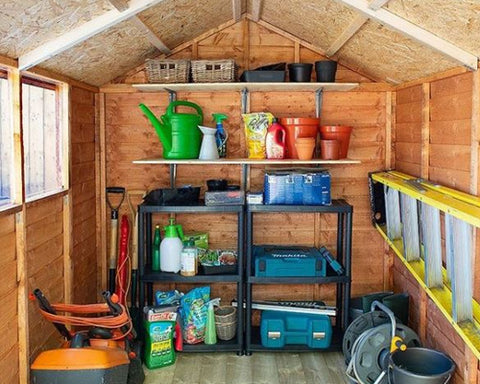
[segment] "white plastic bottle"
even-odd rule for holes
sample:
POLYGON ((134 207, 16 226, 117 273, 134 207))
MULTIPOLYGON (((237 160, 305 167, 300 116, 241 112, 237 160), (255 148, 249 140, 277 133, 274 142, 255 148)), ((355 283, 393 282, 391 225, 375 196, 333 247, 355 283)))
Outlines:
POLYGON ((170 217, 170 225, 165 227, 165 236, 162 241, 160 245, 160 267, 161 271, 166 272, 171 272, 178 273, 181 268, 181 252, 183 248, 183 244, 180 238, 182 231, 180 226, 175 224, 175 219, 170 217))

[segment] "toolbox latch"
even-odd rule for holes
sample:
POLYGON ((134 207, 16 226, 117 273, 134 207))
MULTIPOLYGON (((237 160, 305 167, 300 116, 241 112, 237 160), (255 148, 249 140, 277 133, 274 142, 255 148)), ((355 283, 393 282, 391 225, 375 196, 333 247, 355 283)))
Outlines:
POLYGON ((326 334, 325 332, 313 332, 312 335, 314 340, 320 340, 325 338, 326 334))
POLYGON ((279 331, 269 331, 268 334, 268 338, 271 339, 279 339, 281 336, 281 332, 279 331))

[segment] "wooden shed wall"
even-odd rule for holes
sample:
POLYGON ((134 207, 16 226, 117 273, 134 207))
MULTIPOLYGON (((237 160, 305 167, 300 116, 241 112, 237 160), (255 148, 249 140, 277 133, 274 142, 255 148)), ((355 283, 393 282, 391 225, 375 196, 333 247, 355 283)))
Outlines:
POLYGON ((2 257, 0 261, 0 267, 2 271, 2 277, 0 287, 0 304, 2 308, 0 312, 0 327, 4 340, 1 344, 0 349, 0 369, 2 373, 2 379, 7 383, 18 383, 19 365, 18 321, 18 308, 17 301, 18 297, 17 280, 17 264, 16 245, 15 214, 10 215, 0 216, 0 249, 2 249, 2 257))
MULTIPOLYGON (((370 239, 375 236, 370 221, 367 175, 368 171, 384 169, 385 165, 386 128, 391 116, 390 94, 383 91, 363 92, 327 92, 323 98, 322 119, 323 124, 344 124, 353 126, 349 157, 363 161, 360 165, 331 166, 333 198, 344 198, 354 205, 353 272, 353 293, 358 294, 384 289, 384 250, 382 242, 371 243, 370 239)), ((105 87, 105 121, 106 185, 121 185, 130 190, 149 190, 169 185, 168 166, 131 164, 134 159, 161 157, 162 147, 153 128, 138 108, 140 101, 150 107, 156 115, 162 115, 168 104, 168 95, 164 93, 141 93, 130 90, 122 93, 109 92, 105 87)), ((243 21, 197 41, 172 56, 204 59, 223 58, 232 55, 241 68, 259 66, 281 61, 292 61, 296 58, 310 63, 323 57, 289 37, 252 22, 243 21)), ((329 216, 283 214, 262 216, 255 219, 255 242, 290 244, 326 244, 334 249, 336 238, 335 218, 329 216)), ((228 144, 228 157, 246 157, 246 152, 243 125, 240 114, 241 96, 239 92, 182 92, 177 95, 178 100, 193 101, 202 107, 205 117, 214 112, 225 112, 229 117, 225 124, 230 136, 228 144)), ((250 97, 250 111, 269 111, 278 116, 315 116, 314 92, 251 92, 250 97)), ((235 220, 227 215, 190 215, 178 217, 178 222, 190 230, 208 230, 212 247, 235 247, 236 231, 235 220)), ((177 185, 190 184, 205 186, 205 179, 222 176, 235 183, 240 183, 240 166, 219 165, 204 167, 178 166, 177 185)), ((332 290, 327 286, 269 286, 253 292, 255 297, 278 299, 335 299, 332 290)), ((252 167, 250 181, 253 190, 263 188, 263 167, 252 167)), ((234 296, 233 286, 213 285, 213 294, 230 301, 234 296)), ((364 77, 346 68, 339 68, 339 81, 366 81, 364 77)), ((126 83, 147 81, 142 67, 122 79, 126 83)), ((154 216, 154 223, 166 224, 167 216, 154 216)), ((121 213, 127 213, 127 207, 123 205, 121 213)), ((179 287, 186 290, 193 286, 179 287)))
MULTIPOLYGON (((479 103, 478 72, 471 72, 436 80, 398 90, 396 98, 395 155, 396 169, 416 176, 429 178, 430 180, 478 196, 478 145, 479 103)), ((396 256, 394 257, 393 278, 395 290, 408 292, 411 298, 410 321, 413 328, 417 330, 426 346, 442 350, 449 354, 455 361, 458 367, 453 383, 480 383, 480 372, 478 372, 478 361, 444 316, 396 256)), ((474 268, 474 297, 478 302, 479 296, 480 261, 477 257, 474 268)), ((477 233, 477 256, 480 238, 477 233)))
POLYGON ((72 86, 70 90, 71 188, 67 191, 0 213, 0 246, 2 253, 0 264, 3 273, 0 286, 1 324, 4 340, 0 349, 0 365, 2 372, 2 383, 26 383, 28 372, 28 365, 42 350, 59 346, 61 338, 53 326, 41 317, 36 303, 28 300, 28 293, 39 287, 52 302, 96 302, 97 294, 96 278, 97 270, 96 237, 96 217, 97 211, 95 165, 95 93, 80 86, 72 86))

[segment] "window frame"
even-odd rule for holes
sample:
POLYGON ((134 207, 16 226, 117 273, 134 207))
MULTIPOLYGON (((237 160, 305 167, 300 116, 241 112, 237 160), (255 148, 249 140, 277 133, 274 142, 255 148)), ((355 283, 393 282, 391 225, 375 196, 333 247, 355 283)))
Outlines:
POLYGON ((9 102, 7 107, 9 110, 9 119, 8 123, 11 129, 12 151, 12 163, 9 165, 11 173, 9 176, 10 180, 10 198, 8 202, 0 205, 0 214, 14 210, 18 208, 22 204, 23 199, 22 167, 20 161, 22 157, 21 132, 18 113, 19 109, 15 107, 19 104, 19 70, 6 64, 0 64, 0 79, 7 79, 8 89, 8 96, 9 102))
POLYGON ((63 194, 70 189, 70 182, 69 178, 70 172, 70 136, 69 113, 69 85, 66 83, 43 77, 27 72, 21 74, 19 83, 20 93, 21 109, 20 107, 22 130, 22 136, 24 131, 23 129, 22 86, 25 84, 55 91, 55 122, 56 126, 61 132, 62 137, 60 145, 61 160, 60 161, 61 170, 60 172, 61 186, 46 192, 36 193, 27 197, 26 191, 27 187, 25 172, 25 153, 22 139, 22 171, 23 199, 25 203, 29 203, 59 194, 63 194))

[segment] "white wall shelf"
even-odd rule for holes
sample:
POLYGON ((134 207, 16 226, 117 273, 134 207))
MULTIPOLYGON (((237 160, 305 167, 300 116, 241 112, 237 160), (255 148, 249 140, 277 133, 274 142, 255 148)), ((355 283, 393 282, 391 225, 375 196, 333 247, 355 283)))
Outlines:
POLYGON ((231 83, 185 83, 163 84, 132 84, 134 88, 144 92, 174 91, 209 92, 227 92, 240 91, 244 89, 248 89, 248 91, 263 91, 267 92, 284 91, 292 92, 305 91, 315 91, 319 90, 330 91, 347 91, 352 90, 358 87, 360 83, 325 83, 309 82, 305 83, 287 82, 261 83, 239 82, 231 83))

